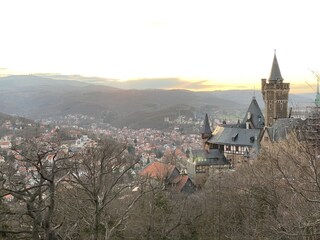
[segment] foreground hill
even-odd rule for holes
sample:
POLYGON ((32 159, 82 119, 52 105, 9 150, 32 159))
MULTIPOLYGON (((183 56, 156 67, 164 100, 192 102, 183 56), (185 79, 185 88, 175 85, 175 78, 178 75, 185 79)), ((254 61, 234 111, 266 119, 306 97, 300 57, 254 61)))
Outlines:
MULTIPOLYGON (((80 114, 89 115, 98 118, 102 118, 104 121, 116 126, 125 126, 138 128, 143 126, 161 128, 165 126, 163 122, 164 117, 176 117, 180 114, 188 116, 201 115, 206 112, 213 113, 218 111, 242 113, 248 107, 254 91, 242 91, 238 90, 228 91, 198 92, 194 92, 183 90, 160 90, 156 89, 140 90, 127 90, 100 85, 95 85, 88 83, 72 80, 56 80, 45 77, 35 76, 10 76, 0 78, 0 112, 18 115, 33 119, 40 119, 52 117, 64 116, 70 114, 80 114)), ((257 99, 261 107, 263 107, 262 101, 260 93, 257 93, 257 99)))

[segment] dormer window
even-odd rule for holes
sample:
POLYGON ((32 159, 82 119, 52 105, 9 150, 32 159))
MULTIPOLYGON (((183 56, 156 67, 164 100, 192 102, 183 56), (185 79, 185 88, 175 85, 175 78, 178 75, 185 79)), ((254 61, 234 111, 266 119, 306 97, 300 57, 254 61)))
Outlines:
POLYGON ((232 141, 236 141, 238 136, 238 133, 234 134, 232 137, 232 141))

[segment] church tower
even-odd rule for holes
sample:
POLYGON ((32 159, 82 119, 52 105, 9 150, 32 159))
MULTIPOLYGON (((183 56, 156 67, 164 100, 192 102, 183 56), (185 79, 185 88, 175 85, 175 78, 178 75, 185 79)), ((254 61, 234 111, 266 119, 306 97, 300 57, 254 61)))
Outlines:
POLYGON ((290 86, 290 83, 283 83, 283 78, 282 78, 279 66, 276 55, 274 52, 273 64, 272 65, 270 76, 268 80, 264 79, 261 80, 261 87, 264 103, 265 101, 265 120, 266 126, 270 126, 274 123, 276 119, 281 118, 288 118, 288 98, 290 86))

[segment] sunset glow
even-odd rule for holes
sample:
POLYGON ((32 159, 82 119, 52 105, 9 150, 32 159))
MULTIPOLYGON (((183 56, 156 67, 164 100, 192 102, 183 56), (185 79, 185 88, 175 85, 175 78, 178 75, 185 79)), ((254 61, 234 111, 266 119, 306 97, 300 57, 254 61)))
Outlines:
POLYGON ((309 92, 314 90, 305 81, 315 86, 315 79, 310 70, 320 70, 320 35, 315 33, 318 26, 318 2, 314 0, 301 2, 295 1, 255 1, 251 0, 237 1, 171 1, 146 0, 94 1, 48 1, 34 0, 24 1, 13 0, 1 2, 0 21, 2 36, 0 43, 0 75, 20 73, 24 74, 45 73, 74 74, 124 80, 155 78, 178 78, 182 81, 174 86, 162 88, 178 88, 194 90, 259 89, 261 78, 268 78, 275 48, 284 80, 291 83, 292 92, 309 92))

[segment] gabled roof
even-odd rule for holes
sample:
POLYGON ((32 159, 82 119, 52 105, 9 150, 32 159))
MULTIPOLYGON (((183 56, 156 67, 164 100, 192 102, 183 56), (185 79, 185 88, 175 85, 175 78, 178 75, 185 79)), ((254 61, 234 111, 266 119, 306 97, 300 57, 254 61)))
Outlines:
POLYGON ((181 192, 182 189, 185 185, 189 178, 188 175, 180 175, 176 177, 170 182, 175 185, 174 191, 177 192, 181 192))
POLYGON ((205 162, 197 162, 197 165, 229 165, 230 163, 226 158, 224 154, 218 149, 211 149, 207 152, 205 152, 205 156, 206 160, 205 162))
POLYGON ((211 130, 209 121, 207 113, 205 116, 204 125, 202 133, 204 134, 208 134, 210 135, 212 134, 212 130, 211 130))
POLYGON ((248 109, 246 113, 242 123, 245 124, 246 122, 250 122, 253 125, 252 128, 263 128, 265 124, 265 120, 262 112, 255 97, 253 97, 248 109))
POLYGON ((140 172, 140 175, 147 177, 156 178, 154 179, 164 180, 170 178, 171 175, 176 167, 174 165, 162 163, 160 162, 154 162, 150 164, 140 172))
POLYGON ((224 145, 243 146, 247 146, 252 147, 257 144, 258 140, 260 136, 261 129, 255 129, 233 128, 228 128, 221 126, 217 126, 214 132, 213 131, 213 136, 207 142, 212 143, 224 145))
POLYGON ((173 165, 159 162, 153 162, 140 172, 140 175, 147 177, 153 178, 157 180, 166 180, 166 182, 169 186, 170 189, 174 192, 179 192, 184 191, 182 192, 192 193, 196 190, 195 186, 191 180, 188 175, 180 175, 180 173, 178 169, 173 165))
POLYGON ((282 119, 277 119, 274 124, 270 127, 267 127, 266 130, 268 134, 270 139, 272 142, 276 142, 282 140, 287 139, 287 138, 292 131, 302 123, 302 121, 301 119, 289 118, 280 118, 282 119))
POLYGON ((170 182, 173 184, 172 189, 172 191, 177 193, 182 192, 189 193, 187 194, 193 193, 196 191, 196 187, 195 185, 189 177, 188 175, 180 175, 176 177, 170 182))
POLYGON ((269 80, 270 81, 281 81, 282 83, 283 79, 284 78, 282 78, 279 66, 276 55, 276 54, 275 52, 273 61, 270 75, 269 80))

